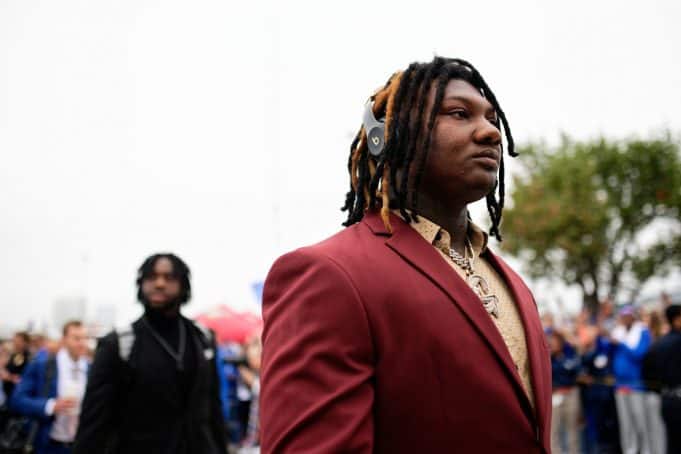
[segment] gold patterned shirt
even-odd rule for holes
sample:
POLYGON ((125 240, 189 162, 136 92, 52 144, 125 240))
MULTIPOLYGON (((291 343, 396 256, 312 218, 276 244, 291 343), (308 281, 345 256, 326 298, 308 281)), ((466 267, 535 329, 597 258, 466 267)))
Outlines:
MULTIPOLYGON (((519 374, 522 383, 532 405, 534 408, 534 398, 531 385, 530 370, 524 327, 518 311, 516 303, 506 283, 482 255, 487 247, 487 234, 469 220, 468 234, 473 250, 474 257, 473 268, 475 273, 483 277, 489 285, 490 293, 496 295, 498 299, 498 317, 490 316, 501 335, 519 374)), ((443 258, 462 279, 466 280, 466 272, 453 262, 449 256, 451 241, 450 234, 439 226, 426 218, 419 216, 419 223, 411 222, 410 226, 423 237, 428 243, 433 245, 443 258)))

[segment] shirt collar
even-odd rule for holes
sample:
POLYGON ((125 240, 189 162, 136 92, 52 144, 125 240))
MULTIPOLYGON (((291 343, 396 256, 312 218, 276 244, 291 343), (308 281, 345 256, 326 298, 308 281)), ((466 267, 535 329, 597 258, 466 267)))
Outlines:
MULTIPOLYGON (((448 232, 432 221, 423 216, 419 215, 417 222, 412 221, 409 225, 429 243, 448 254, 451 246, 451 238, 448 232)), ((488 234, 481 229, 469 219, 468 226, 468 233, 475 256, 478 257, 486 251, 488 243, 488 234)))
POLYGON ((86 369, 87 361, 82 357, 75 361, 73 360, 66 349, 62 347, 58 352, 56 356, 57 362, 68 366, 73 369, 74 367, 83 372, 86 369))

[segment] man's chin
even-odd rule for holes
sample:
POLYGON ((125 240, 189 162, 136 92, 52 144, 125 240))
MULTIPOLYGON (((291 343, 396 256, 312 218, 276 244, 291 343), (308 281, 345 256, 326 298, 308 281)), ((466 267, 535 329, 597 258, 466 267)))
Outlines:
POLYGON ((178 306, 177 302, 172 300, 154 301, 147 300, 144 305, 149 309, 155 311, 164 311, 176 308, 178 306))

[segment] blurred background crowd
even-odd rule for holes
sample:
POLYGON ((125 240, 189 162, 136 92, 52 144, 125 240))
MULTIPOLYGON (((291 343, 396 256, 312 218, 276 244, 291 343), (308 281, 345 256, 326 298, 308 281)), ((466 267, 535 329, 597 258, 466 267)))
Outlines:
MULTIPOLYGON (((92 359, 97 337, 137 315, 130 278, 143 254, 156 250, 174 250, 191 262, 196 277, 194 299, 186 314, 213 328, 218 335, 224 428, 233 450, 257 445, 259 296, 252 298, 276 256, 336 233, 344 217, 339 211, 347 186, 347 152, 368 95, 394 71, 435 54, 468 59, 477 65, 502 102, 517 141, 518 159, 507 161, 507 199, 501 229, 505 241, 491 244, 529 283, 543 315, 554 372, 554 442, 566 452, 659 452, 665 434, 659 408, 662 389, 646 375, 646 354, 669 328, 664 311, 681 301, 681 59, 673 58, 681 41, 681 3, 675 0, 538 2, 534 0, 478 2, 423 1, 398 8, 394 2, 241 2, 238 13, 231 3, 212 0, 159 2, 151 0, 30 2, 0 1, 0 152, 0 276, 0 376, 3 425, 14 417, 6 407, 29 362, 62 347, 61 327, 71 319, 82 320, 88 337, 82 355, 92 359), (360 13, 383 24, 349 32, 360 13)), ((471 217, 483 227, 488 214, 483 204, 471 206, 471 217)))
POLYGON ((616 306, 609 300, 603 301, 595 313, 585 309, 574 316, 557 316, 549 312, 544 313, 542 319, 552 362, 553 406, 552 434, 553 452, 586 453, 653 453, 678 452, 669 445, 668 436, 677 437, 678 425, 665 428, 663 414, 662 395, 679 391, 668 389, 663 377, 670 374, 660 368, 668 369, 677 377, 681 377, 681 350, 677 345, 676 356, 672 358, 677 364, 659 364, 669 358, 661 358, 656 347, 664 336, 674 331, 678 333, 681 320, 681 297, 674 300, 667 293, 662 293, 657 301, 643 307, 631 305, 616 306))
MULTIPOLYGON (((224 311, 220 311, 221 317, 215 315, 207 319, 209 324, 216 328, 216 334, 219 341, 218 375, 220 382, 220 396, 225 435, 229 453, 255 453, 259 444, 258 431, 258 384, 260 370, 261 344, 261 323, 258 318, 250 315, 233 313, 230 319, 224 316, 224 311)), ((16 387, 30 363, 50 354, 55 355, 68 341, 68 333, 61 338, 50 338, 42 334, 21 331, 16 333, 9 339, 1 339, 0 344, 0 377, 2 381, 0 392, 0 453, 15 452, 6 443, 12 443, 13 431, 23 431, 32 418, 23 418, 30 413, 22 414, 22 406, 16 403, 10 406, 10 400, 16 387), (19 421, 23 427, 11 427, 13 421, 19 421)), ((96 340, 91 334, 79 344, 79 355, 90 363, 92 362, 96 340)), ((71 319, 67 324, 80 323, 71 319)))
MULTIPOLYGON (((553 369, 553 415, 552 436, 554 453, 665 453, 668 440, 663 415, 661 396, 665 388, 659 377, 659 367, 653 353, 657 342, 671 331, 674 316, 681 322, 681 296, 662 293, 658 299, 644 306, 626 305, 617 306, 610 300, 603 300, 595 313, 585 309, 574 315, 543 312, 542 320, 553 369)), ((254 452, 258 445, 258 390, 261 349, 261 322, 259 318, 222 309, 208 316, 199 317, 215 329, 219 343, 219 359, 220 393, 224 428, 230 452, 254 452)), ((38 334, 21 331, 0 343, 0 376, 2 383, 0 394, 0 433, 15 413, 9 409, 8 402, 31 359, 60 350, 61 341, 38 334)), ((94 338, 90 336, 83 346, 82 356, 92 361, 94 338)))

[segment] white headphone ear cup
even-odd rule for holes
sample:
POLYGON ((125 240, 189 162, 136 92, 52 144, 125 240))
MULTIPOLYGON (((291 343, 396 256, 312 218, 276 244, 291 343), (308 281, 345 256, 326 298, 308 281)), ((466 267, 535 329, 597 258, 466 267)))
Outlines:
POLYGON ((370 130, 367 135, 367 143, 369 151, 372 156, 377 157, 383 152, 384 146, 385 128, 382 126, 376 126, 370 130))
POLYGON ((385 123, 376 119, 373 112, 372 102, 368 102, 365 107, 365 111, 363 120, 363 124, 366 136, 367 144, 369 151, 372 156, 377 157, 382 153, 385 145, 385 123))

